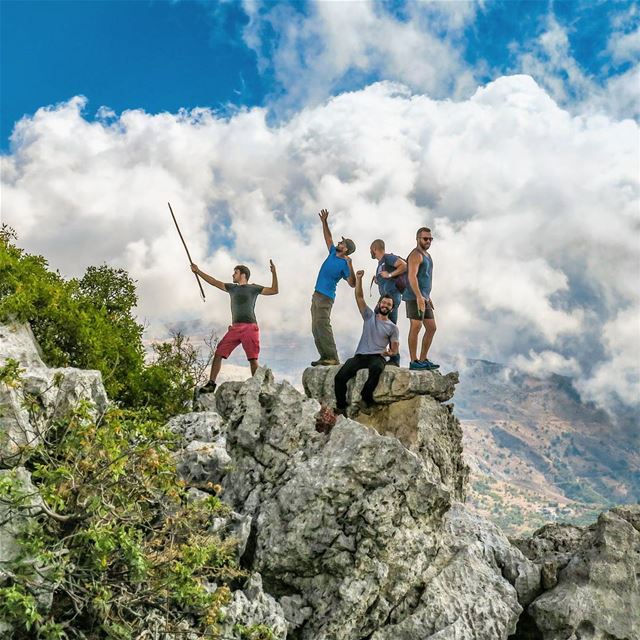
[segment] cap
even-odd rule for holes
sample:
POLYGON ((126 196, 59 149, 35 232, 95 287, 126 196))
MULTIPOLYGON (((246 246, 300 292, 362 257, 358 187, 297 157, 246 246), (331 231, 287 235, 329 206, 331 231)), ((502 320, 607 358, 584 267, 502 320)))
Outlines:
POLYGON ((344 242, 347 248, 346 254, 349 255, 355 252, 356 248, 356 244, 352 240, 348 238, 342 237, 342 242, 344 242))

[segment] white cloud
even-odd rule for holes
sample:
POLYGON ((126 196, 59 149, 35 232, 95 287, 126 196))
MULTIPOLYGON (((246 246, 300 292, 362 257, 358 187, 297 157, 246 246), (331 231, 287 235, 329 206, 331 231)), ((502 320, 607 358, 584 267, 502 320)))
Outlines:
MULTIPOLYGON (((372 239, 383 236, 390 250, 404 256, 412 247, 416 228, 428 223, 434 230, 435 281, 433 294, 439 327, 432 351, 503 361, 527 357, 536 366, 580 367, 584 392, 606 404, 607 390, 626 380, 620 395, 630 403, 638 392, 637 369, 640 353, 640 333, 629 318, 639 315, 638 125, 632 121, 616 122, 604 116, 571 116, 528 76, 503 77, 460 102, 437 101, 385 82, 297 112, 289 121, 270 127, 262 109, 241 111, 226 119, 204 110, 188 113, 151 115, 136 110, 90 122, 82 116, 83 98, 40 111, 17 126, 11 155, 2 159, 2 215, 18 232, 22 246, 47 258, 68 277, 103 261, 126 268, 139 283, 140 315, 151 323, 151 334, 166 322, 198 319, 223 329, 229 321, 228 299, 210 287, 203 305, 165 203, 171 200, 194 258, 206 272, 227 280, 235 263, 247 262, 256 282, 269 283, 268 259, 279 266, 282 295, 259 299, 257 309, 265 343, 285 352, 282 367, 302 368, 301 355, 311 348, 309 302, 317 271, 326 254, 316 211, 328 206, 334 236, 351 235, 358 245, 355 266, 374 270, 367 249, 372 239), (624 349, 616 339, 624 328, 624 349), (603 351, 596 348, 604 334, 603 351)), ((343 355, 351 353, 362 325, 349 287, 340 285, 332 320, 343 355)), ((404 352, 406 323, 400 322, 404 352)))
POLYGON ((602 406, 607 407, 618 398, 624 403, 630 405, 640 405, 640 358, 636 346, 640 332, 640 315, 636 307, 621 310, 612 320, 604 324, 602 337, 606 350, 606 358, 598 364, 591 376, 579 382, 578 388, 582 395, 602 406))
POLYGON ((577 376, 581 373, 580 367, 575 358, 567 358, 557 352, 549 351, 535 352, 532 348, 527 355, 519 354, 511 360, 510 364, 520 370, 536 377, 546 377, 552 374, 558 374, 572 377, 577 376))
POLYGON ((283 99, 285 106, 316 104, 333 94, 346 77, 361 76, 390 78, 435 96, 467 95, 475 87, 472 72, 463 60, 460 38, 464 27, 474 19, 478 4, 469 2, 408 3, 404 8, 407 14, 403 20, 389 13, 382 4, 370 2, 311 2, 305 15, 292 6, 250 0, 243 4, 250 21, 244 31, 245 43, 257 53, 259 68, 263 71, 270 69, 285 92, 283 99))
MULTIPOLYGON (((546 17, 546 29, 533 41, 514 45, 517 61, 514 68, 523 73, 529 74, 549 92, 553 99, 576 113, 602 113, 618 119, 640 117, 640 64, 619 73, 612 73, 603 81, 599 82, 582 68, 572 54, 569 28, 560 24, 552 13, 546 17)), ((609 39, 606 52, 594 52, 594 56, 606 53, 616 63, 630 61, 637 62, 637 55, 640 50, 639 30, 633 32, 613 31, 609 39)))

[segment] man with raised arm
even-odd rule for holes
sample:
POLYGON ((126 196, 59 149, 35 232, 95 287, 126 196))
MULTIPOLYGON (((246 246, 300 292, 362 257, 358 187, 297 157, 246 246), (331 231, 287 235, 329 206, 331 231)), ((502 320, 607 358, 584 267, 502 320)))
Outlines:
POLYGON ((433 275, 433 262, 428 252, 432 242, 433 238, 430 228, 422 227, 416 233, 417 245, 409 255, 407 262, 408 286, 402 295, 405 301, 407 317, 410 321, 408 344, 411 360, 409 369, 426 370, 437 369, 439 366, 428 359, 428 354, 436 329, 434 314, 434 306, 430 297, 433 275), (425 330, 421 345, 420 358, 417 357, 417 346, 419 333, 423 326, 425 330))
POLYGON ((252 376, 258 368, 258 359, 260 348, 259 329, 254 312, 257 295, 276 295, 279 291, 275 264, 270 259, 270 268, 272 275, 272 283, 270 287, 265 287, 255 284, 249 284, 250 270, 244 265, 237 265, 234 269, 231 283, 225 283, 201 271, 196 264, 191 263, 191 270, 211 285, 229 294, 231 305, 232 322, 227 332, 217 346, 214 356, 209 380, 198 392, 203 393, 210 393, 216 390, 216 380, 222 365, 222 360, 228 358, 235 348, 241 343, 249 362, 252 376))
POLYGON ((351 287, 355 287, 355 278, 350 256, 355 250, 355 244, 351 239, 343 238, 335 247, 328 223, 328 211, 324 208, 319 214, 322 224, 324 238, 329 254, 321 266, 316 282, 311 304, 312 332, 320 358, 312 362, 312 366, 323 365, 335 365, 340 364, 330 320, 331 311, 335 299, 337 283, 342 279, 346 280, 351 287))
MULTIPOLYGON (((391 253, 386 253, 385 248, 385 242, 381 239, 377 239, 372 242, 370 249, 371 257, 379 262, 376 269, 375 280, 378 286, 380 296, 390 296, 393 300, 394 304, 392 310, 389 314, 389 319, 395 324, 397 324, 398 311, 402 298, 402 291, 405 289, 399 289, 397 278, 406 272, 407 265, 405 260, 391 253)), ((395 366, 400 366, 400 355, 399 352, 388 360, 388 364, 395 366)))
POLYGON ((337 373, 334 381, 336 401, 336 413, 345 414, 347 403, 347 384, 349 380, 356 376, 358 370, 366 368, 370 373, 361 393, 362 407, 365 411, 374 403, 373 394, 386 363, 385 357, 392 357, 399 352, 399 331, 397 325, 390 321, 389 317, 394 305, 393 299, 388 295, 381 296, 377 305, 377 314, 365 304, 362 282, 364 271, 360 270, 356 274, 355 298, 360 312, 363 318, 363 327, 362 334, 354 356, 346 361, 337 373))

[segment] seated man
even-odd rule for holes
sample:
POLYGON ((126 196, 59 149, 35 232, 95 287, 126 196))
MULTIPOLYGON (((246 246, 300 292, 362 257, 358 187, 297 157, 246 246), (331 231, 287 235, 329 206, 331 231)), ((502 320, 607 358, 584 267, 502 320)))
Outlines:
POLYGON ((393 357, 399 351, 399 329, 388 317, 394 306, 394 300, 389 296, 382 296, 379 300, 375 313, 365 303, 362 284, 364 271, 360 270, 356 274, 356 282, 355 295, 357 304, 364 321, 362 335, 354 356, 346 361, 335 376, 336 413, 345 414, 347 403, 346 397, 348 381, 356 375, 358 370, 365 368, 369 370, 369 377, 362 390, 361 395, 365 409, 374 403, 373 394, 386 363, 385 357, 393 357))

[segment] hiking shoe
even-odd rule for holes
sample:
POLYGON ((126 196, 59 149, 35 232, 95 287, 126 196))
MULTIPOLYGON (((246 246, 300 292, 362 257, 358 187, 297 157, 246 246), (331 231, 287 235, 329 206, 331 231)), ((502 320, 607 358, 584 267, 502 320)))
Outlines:
POLYGON ((410 362, 409 369, 412 370, 429 370, 430 368, 426 363, 422 361, 415 360, 410 362))
POLYGON ((341 363, 337 360, 329 359, 321 359, 311 362, 311 366, 331 366, 338 365, 341 363))
POLYGON ((371 415, 374 404, 370 404, 363 400, 358 401, 358 409, 359 413, 362 413, 366 415, 371 415))
POLYGON ((424 360, 420 362, 422 362, 426 365, 428 369, 437 369, 441 366, 427 359, 424 360))
POLYGON ((212 393, 216 390, 217 384, 210 380, 198 390, 199 395, 200 394, 205 394, 212 393))

